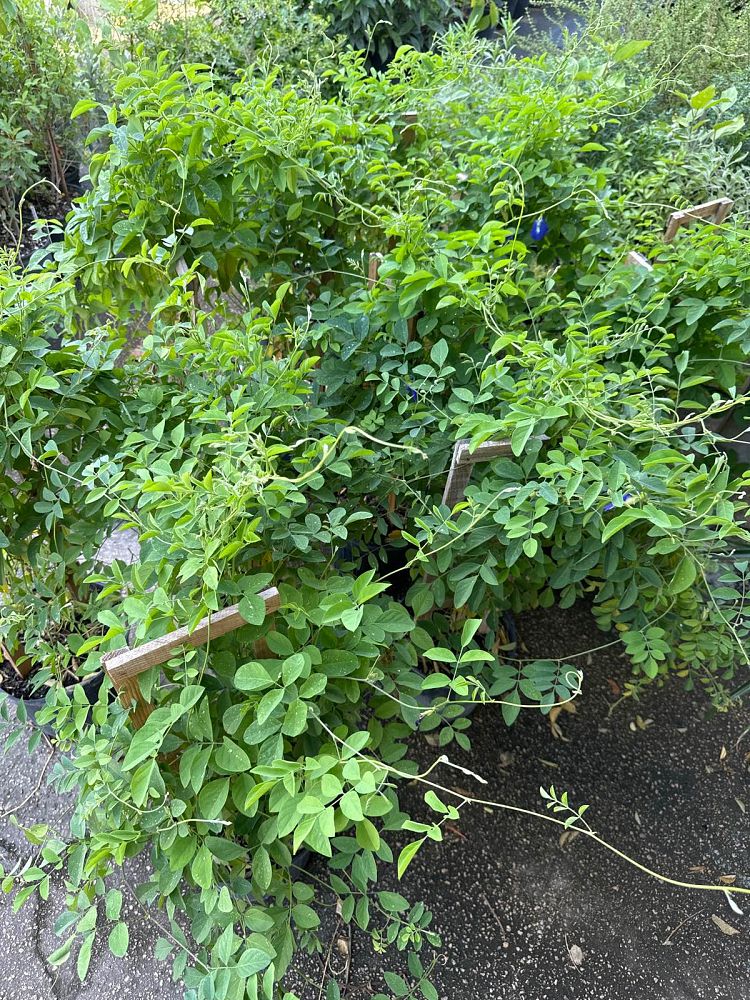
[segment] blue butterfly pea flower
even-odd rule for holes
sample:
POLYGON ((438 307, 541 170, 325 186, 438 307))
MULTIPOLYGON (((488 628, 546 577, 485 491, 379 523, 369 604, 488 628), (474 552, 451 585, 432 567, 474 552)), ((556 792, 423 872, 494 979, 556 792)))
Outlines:
POLYGON ((544 239, 549 230, 549 226, 544 217, 540 216, 532 224, 530 233, 531 239, 538 242, 544 239))
MULTIPOLYGON (((604 512, 608 512, 614 509, 616 505, 612 502, 609 502, 602 508, 604 512)), ((631 493, 624 493, 623 496, 623 505, 627 505, 629 501, 633 498, 631 493)))

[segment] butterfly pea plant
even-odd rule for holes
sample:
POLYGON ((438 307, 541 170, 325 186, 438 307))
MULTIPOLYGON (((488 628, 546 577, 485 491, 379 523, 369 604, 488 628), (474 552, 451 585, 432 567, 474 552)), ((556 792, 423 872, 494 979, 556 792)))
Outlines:
MULTIPOLYGON (((191 1000, 292 999, 284 984, 297 948, 320 949, 320 922, 328 910, 370 933, 376 948, 412 949, 408 968, 426 1000, 436 995, 417 951, 439 943, 424 905, 378 888, 379 868, 396 860, 398 874, 459 810, 434 783, 426 803, 436 822, 418 823, 399 808, 399 782, 425 779, 409 756, 416 731, 435 731, 439 744, 471 749, 468 709, 479 702, 512 725, 524 709, 547 712, 584 692, 586 677, 567 662, 520 656, 511 613, 588 599, 596 619, 632 660, 631 696, 678 673, 724 709, 745 666, 746 480, 732 471, 708 422, 734 404, 747 354, 742 297, 747 244, 739 231, 717 253, 718 235, 686 234, 681 255, 660 247, 663 263, 648 275, 622 266, 623 238, 610 214, 617 197, 605 138, 647 98, 620 66, 643 46, 522 59, 452 32, 438 52, 400 51, 384 73, 367 72, 361 55, 350 54, 317 85, 287 85, 251 72, 227 94, 203 67, 129 66, 93 137, 92 189, 73 209, 57 259, 36 280, 60 283, 63 356, 39 340, 13 413, 48 412, 61 375, 72 388, 85 369, 88 410, 66 388, 67 424, 26 438, 29 476, 74 427, 86 446, 40 503, 71 503, 76 517, 137 529, 142 549, 134 565, 86 566, 86 582, 99 589, 98 631, 77 649, 87 671, 100 668, 103 655, 159 637, 236 603, 247 625, 139 675, 140 694, 155 709, 139 730, 106 679, 93 707, 61 688, 50 692, 46 716, 70 753, 54 765, 55 786, 77 797, 68 843, 39 827, 27 832, 44 861, 21 872, 18 906, 60 873, 69 891, 53 965, 74 957, 83 979, 101 927, 118 956, 129 946, 121 893, 104 880, 131 858, 144 853, 151 865, 141 885, 127 888, 161 926, 156 956, 170 959, 191 1000), (476 466, 463 498, 449 505, 443 491, 457 441, 474 451, 491 440, 502 453, 476 466), (260 591, 278 587, 280 609, 268 615, 260 591), (394 843, 403 830, 420 835, 395 858, 394 843), (100 366, 84 364, 92 339, 99 347, 100 366), (317 857, 307 879, 297 878, 310 852, 317 857), (718 351, 724 366, 716 377, 707 356, 718 351), (68 477, 75 482, 74 503, 62 496, 68 477)), ((593 837, 577 807, 552 789, 544 795, 551 810, 593 837)), ((389 973, 395 995, 412 987, 389 973)))

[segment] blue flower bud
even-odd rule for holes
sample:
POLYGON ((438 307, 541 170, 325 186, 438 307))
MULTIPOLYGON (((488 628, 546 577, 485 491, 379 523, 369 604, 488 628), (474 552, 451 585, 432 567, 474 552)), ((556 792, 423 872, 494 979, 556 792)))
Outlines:
POLYGON ((549 226, 544 217, 542 215, 533 222, 530 233, 532 241, 542 241, 549 231, 549 226))

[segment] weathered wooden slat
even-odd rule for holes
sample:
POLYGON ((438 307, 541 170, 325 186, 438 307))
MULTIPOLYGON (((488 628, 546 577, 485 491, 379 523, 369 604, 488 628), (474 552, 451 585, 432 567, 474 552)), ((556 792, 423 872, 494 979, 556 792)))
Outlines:
POLYGON ((415 126, 418 121, 418 111, 407 111, 402 113, 402 119, 406 127, 402 130, 401 139, 403 145, 410 145, 414 140, 416 135, 415 130, 415 126))
MULTIPOLYGON (((183 627, 133 649, 114 652, 103 656, 103 665, 123 703, 127 708, 135 703, 130 716, 135 728, 142 726, 154 708, 143 699, 137 677, 149 668, 165 663, 182 647, 197 647, 247 624, 239 611, 239 604, 205 617, 192 632, 183 627)), ((264 600, 266 615, 273 613, 280 606, 280 595, 276 588, 272 586, 258 595, 264 600)))
POLYGON ((155 707, 151 702, 147 702, 142 695, 137 677, 131 676, 112 682, 118 693, 121 704, 126 708, 130 709, 130 721, 134 729, 138 729, 143 726, 153 711, 155 707))
POLYGON ((694 206, 684 210, 673 212, 668 218, 664 238, 665 242, 673 242, 680 228, 691 225, 695 220, 701 220, 714 225, 719 225, 725 221, 731 211, 734 204, 733 199, 724 197, 694 206))
MULTIPOLYGON (((488 461, 501 456, 513 456, 510 440, 488 441, 479 445, 472 453, 469 449, 469 441, 465 439, 456 441, 442 499, 442 503, 451 509, 458 503, 465 499, 465 491, 471 477, 474 465, 478 462, 488 461)), ((542 441, 547 440, 546 435, 535 435, 530 440, 542 441)))
POLYGON ((370 253, 368 261, 368 279, 367 281, 368 289, 372 289, 376 284, 378 280, 378 268, 383 259, 383 255, 379 253, 370 253))

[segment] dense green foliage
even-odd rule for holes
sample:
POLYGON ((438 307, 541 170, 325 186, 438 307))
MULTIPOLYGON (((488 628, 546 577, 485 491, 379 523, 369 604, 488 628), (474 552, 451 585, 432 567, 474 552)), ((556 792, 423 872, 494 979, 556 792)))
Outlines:
POLYGON ((351 47, 366 52, 369 58, 381 65, 387 63, 401 46, 407 45, 420 49, 429 48, 435 37, 443 33, 450 23, 460 15, 460 4, 452 0, 372 0, 315 0, 315 8, 327 16, 335 31, 342 33, 351 47))
POLYGON ((216 81, 229 86, 257 61, 288 74, 300 75, 317 68, 333 54, 333 43, 326 35, 328 21, 308 5, 285 0, 213 0, 192 5, 161 3, 156 0, 105 0, 104 8, 107 15, 106 48, 109 59, 117 68, 138 53, 153 61, 164 51, 174 69, 187 62, 211 66, 216 81))
POLYGON ((529 59, 455 29, 431 52, 401 47, 383 72, 372 71, 363 52, 344 52, 321 76, 270 74, 259 61, 229 85, 234 70, 149 58, 131 47, 109 96, 81 99, 73 114, 93 116, 90 190, 75 204, 54 257, 24 273, 11 264, 3 271, 0 327, 2 552, 11 613, 0 624, 2 643, 34 649, 46 681, 61 657, 47 625, 70 605, 71 648, 82 673, 98 670, 103 654, 152 639, 236 602, 247 626, 141 674, 140 690, 156 709, 138 731, 106 679, 91 712, 80 687, 50 686, 44 713, 68 754, 55 766, 55 786, 77 795, 69 843, 40 827, 27 832, 44 861, 21 873, 18 906, 62 871, 69 894, 53 965, 75 955, 81 979, 106 917, 111 951, 128 950, 121 895, 103 880, 128 858, 147 851, 152 868, 136 895, 158 907, 165 934, 156 945, 195 1000, 279 997, 296 946, 317 948, 320 913, 332 902, 382 947, 412 948, 409 968, 425 1000, 436 996, 416 951, 439 943, 423 905, 378 889, 378 865, 390 863, 399 830, 418 835, 399 855, 398 872, 459 813, 428 791, 435 822, 415 823, 399 809, 399 781, 415 773, 408 746, 415 732, 435 730, 439 745, 471 749, 466 703, 482 702, 511 725, 523 709, 549 711, 585 691, 586 678, 564 661, 519 659, 505 630, 507 613, 588 599, 599 624, 621 641, 634 669, 628 696, 677 673, 726 709, 734 677, 746 682, 747 478, 736 474, 724 453, 723 423, 744 393, 750 349, 747 233, 741 213, 720 228, 696 227, 667 247, 661 239, 666 212, 709 196, 707 163, 743 126, 732 114, 733 94, 699 91, 652 122, 659 80, 646 76, 633 86, 647 43, 596 41, 529 59), (454 445, 506 441, 505 454, 475 467, 465 498, 450 509, 442 496, 454 445), (114 524, 138 529, 142 551, 134 565, 100 566, 97 545, 114 524), (301 849, 327 859, 320 879, 293 880, 301 849), (629 248, 648 253, 653 271, 623 263, 629 248), (260 591, 277 586, 280 610, 267 616, 260 591))

